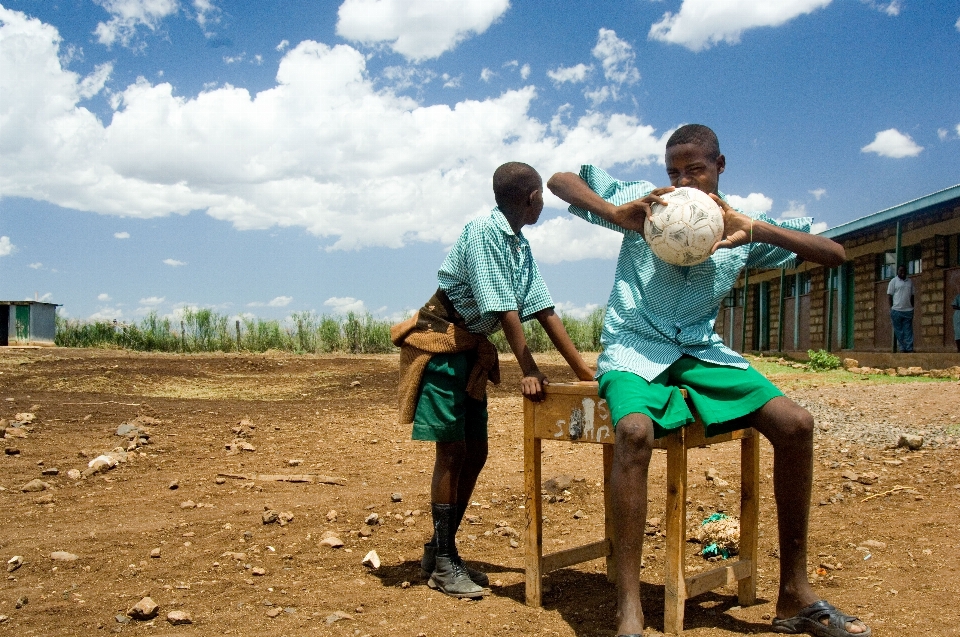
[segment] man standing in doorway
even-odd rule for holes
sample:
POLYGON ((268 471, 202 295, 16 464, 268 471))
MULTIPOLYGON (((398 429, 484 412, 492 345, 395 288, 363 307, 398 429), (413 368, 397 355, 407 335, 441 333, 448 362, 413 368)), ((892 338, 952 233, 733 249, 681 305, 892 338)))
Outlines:
POLYGON ((900 352, 908 353, 914 351, 913 325, 914 307, 914 287, 912 281, 906 277, 906 268, 903 264, 897 268, 897 276, 890 280, 887 291, 891 307, 890 313, 892 326, 900 352))

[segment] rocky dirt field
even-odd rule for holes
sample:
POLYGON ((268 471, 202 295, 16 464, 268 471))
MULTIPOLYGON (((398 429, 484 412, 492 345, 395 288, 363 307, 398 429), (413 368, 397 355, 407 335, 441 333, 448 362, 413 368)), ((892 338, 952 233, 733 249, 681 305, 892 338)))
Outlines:
MULTIPOLYGON (((548 575, 543 609, 523 605, 522 412, 517 365, 508 357, 503 360, 504 383, 491 391, 491 455, 459 539, 463 556, 491 573, 492 593, 482 601, 456 601, 429 590, 419 576, 417 560, 430 528, 428 493, 433 450, 396 423, 395 393, 398 356, 168 355, 102 350, 53 349, 0 351, 0 417, 7 420, 0 458, 0 556, 7 567, 0 594, 0 635, 328 635, 351 636, 551 635, 584 637, 613 635, 614 592, 599 560, 548 575), (142 620, 127 613, 147 596, 160 608, 141 603, 142 620), (378 569, 361 563, 372 549, 380 556, 378 569)), ((839 371, 817 374, 761 362, 757 366, 818 418, 816 473, 811 530, 810 577, 826 599, 869 622, 877 636, 960 635, 960 387, 956 380, 871 376, 839 371), (894 447, 902 433, 920 434, 925 442, 917 451, 894 447)), ((598 445, 545 444, 543 478, 558 478, 559 487, 545 504, 544 548, 550 551, 602 537, 601 452, 598 445)), ((741 609, 732 589, 705 594, 687 603, 686 634, 697 637, 769 633, 778 569, 769 446, 763 446, 759 604, 741 609)), ((714 511, 737 514, 737 484, 738 446, 723 445, 691 453, 690 531, 714 511)), ((662 539, 652 518, 644 551, 643 591, 649 636, 662 629, 662 539)), ((652 472, 650 518, 662 517, 665 457, 657 451, 652 472)), ((557 357, 541 356, 542 367, 553 380, 573 380, 557 357)), ((710 567, 691 542, 686 559, 693 570, 710 567)))

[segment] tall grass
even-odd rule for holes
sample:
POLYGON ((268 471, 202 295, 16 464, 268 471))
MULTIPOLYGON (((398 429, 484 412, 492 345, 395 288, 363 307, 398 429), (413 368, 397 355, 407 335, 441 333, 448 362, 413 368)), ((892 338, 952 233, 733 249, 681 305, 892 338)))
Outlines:
MULTIPOLYGON (((56 317, 56 345, 66 347, 112 347, 143 351, 182 352, 260 352, 276 350, 300 353, 382 353, 396 350, 389 338, 390 321, 374 319, 370 314, 349 313, 344 317, 334 317, 308 312, 293 313, 287 320, 239 318, 239 329, 235 320, 209 309, 185 309, 181 320, 160 316, 154 311, 136 323, 117 325, 103 321, 85 321, 56 317)), ((561 318, 575 345, 580 351, 599 351, 603 309, 598 309, 584 319, 561 318)), ((524 331, 531 352, 553 351, 553 345, 537 321, 524 322, 524 331)), ((490 338, 500 352, 510 352, 509 346, 501 330, 490 338)))

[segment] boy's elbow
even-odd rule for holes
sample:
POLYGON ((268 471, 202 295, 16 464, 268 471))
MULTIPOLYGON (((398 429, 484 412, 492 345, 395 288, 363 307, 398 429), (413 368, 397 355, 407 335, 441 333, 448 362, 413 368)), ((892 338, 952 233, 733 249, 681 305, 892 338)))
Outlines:
POLYGON ((569 172, 559 172, 551 176, 546 185, 549 190, 558 196, 565 190, 565 186, 570 183, 571 178, 579 179, 579 176, 569 172))

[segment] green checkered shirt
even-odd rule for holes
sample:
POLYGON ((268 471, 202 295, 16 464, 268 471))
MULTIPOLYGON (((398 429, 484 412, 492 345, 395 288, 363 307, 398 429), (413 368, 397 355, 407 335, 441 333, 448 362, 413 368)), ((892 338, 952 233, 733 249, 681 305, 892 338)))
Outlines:
MULTIPOLYGON (((604 349, 598 361, 598 375, 615 370, 631 372, 651 381, 685 353, 711 363, 742 368, 749 367, 744 358, 724 345, 714 326, 722 300, 728 295, 743 268, 791 268, 796 256, 788 250, 764 243, 754 243, 730 249, 720 249, 704 262, 695 266, 678 266, 666 263, 654 255, 640 233, 624 229, 576 206, 569 207, 571 213, 593 223, 624 234, 616 270, 614 286, 609 298, 601 339, 604 349)), ((579 172, 582 179, 606 201, 618 205, 644 197, 656 187, 646 181, 624 182, 616 180, 600 168, 584 164, 579 172)), ((762 213, 751 215, 757 220, 809 233, 811 218, 793 219, 778 223, 762 213)))
POLYGON ((530 320, 536 312, 555 306, 540 273, 527 240, 520 232, 515 234, 499 208, 494 208, 490 215, 469 222, 443 263, 438 273, 439 287, 444 290, 456 309, 465 320, 467 329, 471 332, 489 336, 500 328, 500 313, 508 311, 518 311, 521 321, 530 320))

